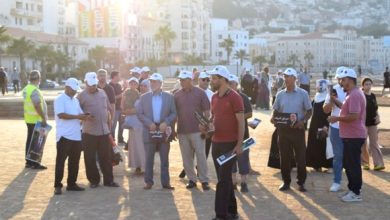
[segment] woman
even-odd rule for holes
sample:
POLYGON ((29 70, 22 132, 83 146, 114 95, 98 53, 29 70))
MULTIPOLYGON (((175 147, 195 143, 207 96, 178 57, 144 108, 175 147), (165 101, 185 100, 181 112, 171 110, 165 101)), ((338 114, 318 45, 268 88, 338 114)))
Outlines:
POLYGON ((138 79, 134 77, 129 79, 129 88, 124 92, 122 101, 121 105, 123 112, 126 116, 124 124, 124 129, 129 129, 128 148, 128 168, 135 168, 135 174, 140 175, 145 168, 145 152, 143 140, 143 127, 141 123, 136 115, 136 107, 140 94, 137 89, 139 85, 138 79))
POLYGON ((269 99, 270 95, 269 84, 270 80, 269 73, 268 74, 269 70, 268 67, 265 67, 263 73, 262 71, 261 76, 259 82, 258 95, 257 99, 256 108, 260 108, 262 109, 269 110, 269 99))
POLYGON ((367 139, 362 149, 362 159, 363 169, 368 170, 370 169, 369 164, 369 150, 373 158, 374 168, 375 171, 380 171, 385 169, 382 152, 381 151, 378 144, 378 132, 377 125, 381 122, 378 113, 378 107, 375 95, 371 91, 371 89, 373 82, 370 78, 364 78, 362 81, 362 88, 366 98, 366 125, 369 139, 369 143, 367 144, 367 139), (369 149, 368 150, 367 145, 369 145, 369 149))
POLYGON ((140 83, 140 87, 139 85, 141 95, 143 94, 151 91, 150 82, 149 80, 144 80, 140 83))
POLYGON ((328 132, 329 123, 327 119, 330 114, 324 113, 323 108, 324 103, 326 97, 328 93, 328 87, 329 83, 326 79, 322 79, 316 81, 317 92, 314 99, 312 103, 313 107, 313 115, 311 119, 308 137, 308 146, 306 152, 306 163, 308 167, 312 167, 315 171, 321 172, 323 168, 332 168, 332 160, 326 158, 326 136, 328 132))

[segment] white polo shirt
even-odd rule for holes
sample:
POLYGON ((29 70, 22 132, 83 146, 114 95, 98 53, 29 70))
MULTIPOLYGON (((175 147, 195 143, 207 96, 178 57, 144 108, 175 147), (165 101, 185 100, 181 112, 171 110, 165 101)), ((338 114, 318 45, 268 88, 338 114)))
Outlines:
MULTIPOLYGON (((336 90, 337 95, 337 99, 343 104, 346 98, 346 94, 347 95, 343 88, 338 84, 332 87, 336 90)), ((335 105, 334 105, 332 109, 331 116, 340 116, 340 111, 342 110, 335 105)), ((330 96, 328 93, 325 99, 325 104, 329 104, 330 102, 330 96)), ((337 122, 335 123, 329 125, 334 128, 339 129, 339 122, 337 122)))
POLYGON ((62 136, 63 137, 70 140, 77 141, 81 141, 81 127, 80 120, 76 119, 67 120, 61 119, 58 116, 59 114, 64 113, 72 115, 76 115, 83 114, 83 112, 80 106, 78 99, 74 97, 72 98, 63 93, 57 97, 54 102, 54 109, 56 125, 56 141, 58 142, 62 136))

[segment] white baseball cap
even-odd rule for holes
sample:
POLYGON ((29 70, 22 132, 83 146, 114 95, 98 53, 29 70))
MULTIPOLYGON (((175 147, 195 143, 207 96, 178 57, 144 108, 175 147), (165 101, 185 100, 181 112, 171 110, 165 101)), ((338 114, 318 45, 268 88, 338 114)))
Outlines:
POLYGON ((342 78, 339 76, 341 76, 343 71, 345 71, 343 70, 347 68, 343 66, 341 66, 336 69, 335 79, 337 79, 342 78))
POLYGON ((357 78, 357 74, 356 73, 353 69, 347 68, 343 70, 339 77, 340 78, 344 78, 348 77, 356 79, 357 78))
POLYGON ((140 70, 143 72, 150 72, 151 71, 149 67, 145 66, 140 70))
POLYGON ((68 78, 65 83, 65 86, 67 86, 71 88, 72 90, 76 91, 80 90, 80 88, 78 80, 75 78, 68 78))
POLYGON ((89 72, 85 74, 85 82, 90 86, 97 85, 98 81, 96 72, 89 72))
POLYGON ((284 75, 293 76, 296 78, 297 78, 297 73, 295 69, 291 68, 287 68, 283 73, 284 75))
POLYGON ((130 83, 132 81, 137 82, 135 83, 139 84, 139 80, 135 77, 131 77, 128 81, 130 83))
POLYGON ((178 77, 180 79, 193 79, 193 75, 192 72, 184 70, 185 71, 181 71, 178 77))
POLYGON ((224 66, 216 66, 213 70, 208 73, 211 75, 218 75, 224 78, 229 80, 229 77, 230 73, 228 69, 224 66))
POLYGON ((150 76, 149 80, 153 80, 163 82, 163 78, 161 74, 159 73, 154 73, 150 76))
POLYGON ((237 83, 238 85, 239 83, 239 79, 236 75, 232 74, 230 74, 229 77, 229 82, 233 82, 233 81, 237 83))
POLYGON ((138 67, 133 67, 135 68, 130 69, 130 72, 137 73, 141 73, 142 70, 138 67))
POLYGON ((210 78, 209 74, 206 72, 200 72, 199 79, 210 78))

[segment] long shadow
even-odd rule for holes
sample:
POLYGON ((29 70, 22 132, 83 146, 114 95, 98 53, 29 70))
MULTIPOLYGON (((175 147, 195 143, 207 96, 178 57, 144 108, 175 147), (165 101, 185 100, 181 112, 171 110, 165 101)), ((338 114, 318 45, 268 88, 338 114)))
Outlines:
POLYGON ((11 218, 23 209, 24 205, 24 201, 27 193, 33 181, 37 174, 36 170, 27 169, 23 169, 13 181, 8 185, 4 191, 0 196, 0 219, 9 219, 11 218))
POLYGON ((215 190, 211 188, 209 191, 203 191, 199 185, 198 188, 190 190, 193 206, 195 210, 196 215, 198 219, 211 219, 215 216, 214 208, 215 194, 215 190))

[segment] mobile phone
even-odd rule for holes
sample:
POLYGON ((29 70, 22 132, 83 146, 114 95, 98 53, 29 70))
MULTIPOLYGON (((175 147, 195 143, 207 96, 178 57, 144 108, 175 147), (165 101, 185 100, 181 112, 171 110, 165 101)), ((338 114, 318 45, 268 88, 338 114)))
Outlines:
POLYGON ((253 121, 248 122, 248 126, 252 128, 253 129, 255 129, 261 122, 261 120, 256 118, 252 120, 253 121))

